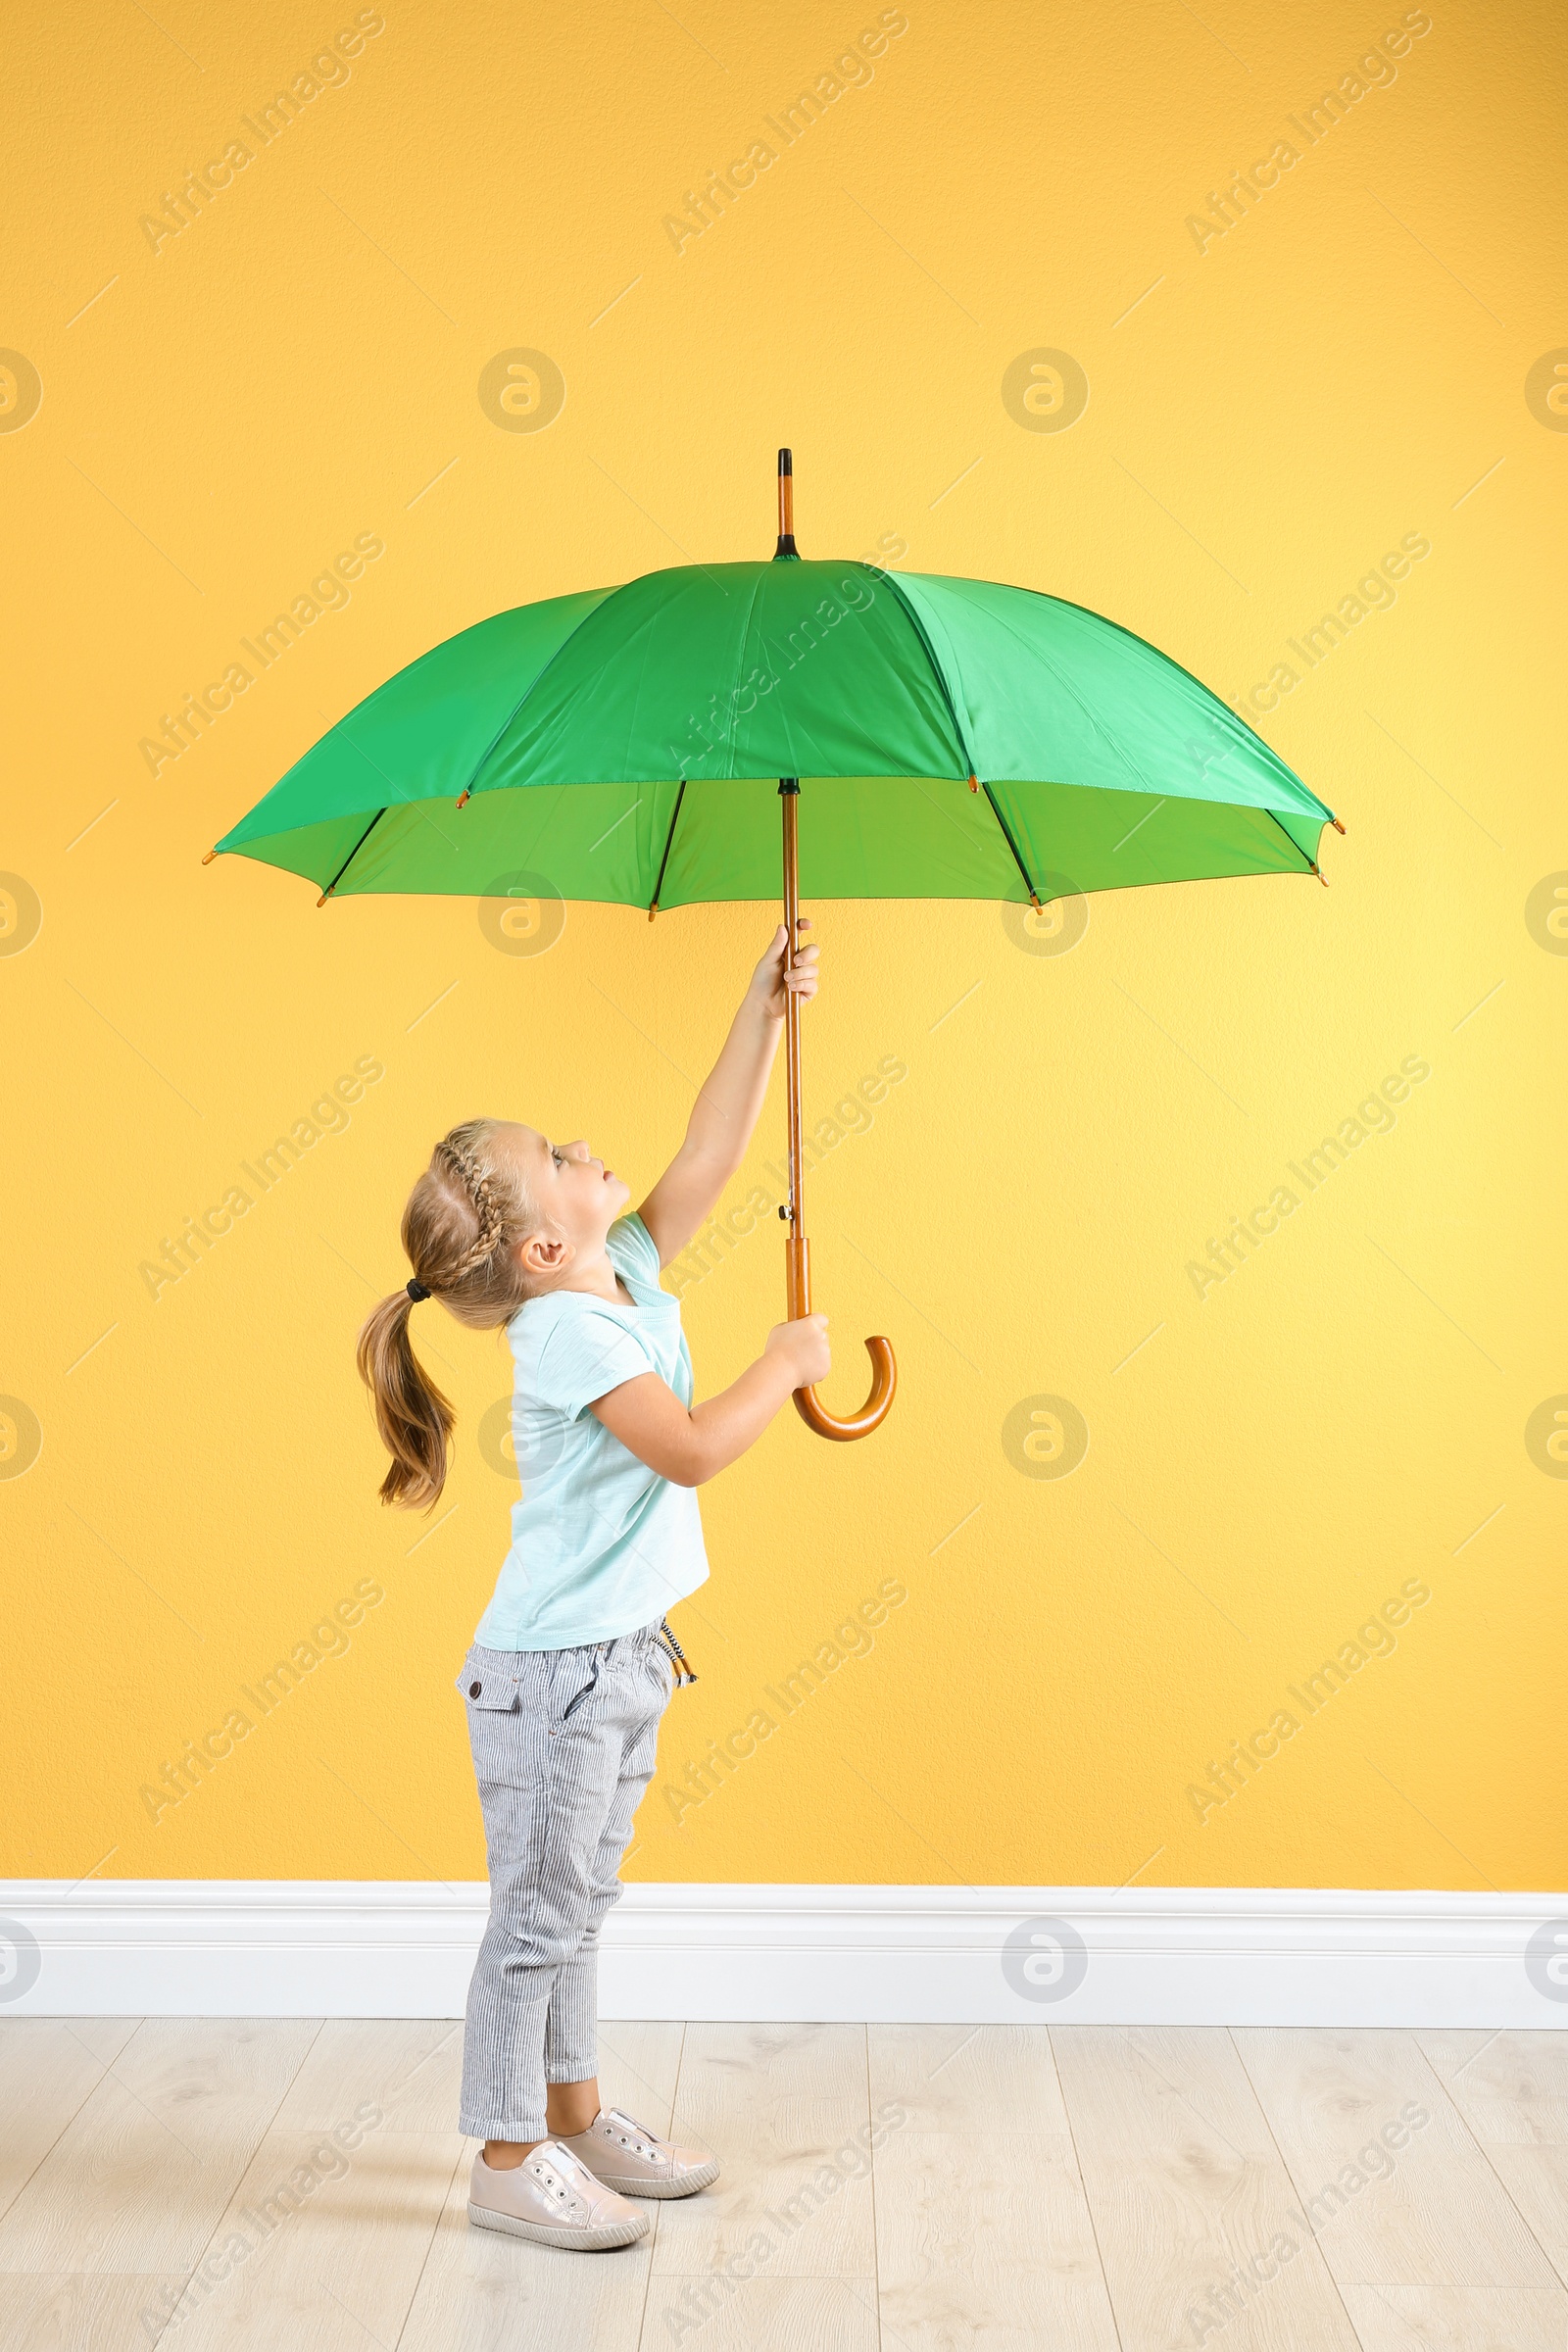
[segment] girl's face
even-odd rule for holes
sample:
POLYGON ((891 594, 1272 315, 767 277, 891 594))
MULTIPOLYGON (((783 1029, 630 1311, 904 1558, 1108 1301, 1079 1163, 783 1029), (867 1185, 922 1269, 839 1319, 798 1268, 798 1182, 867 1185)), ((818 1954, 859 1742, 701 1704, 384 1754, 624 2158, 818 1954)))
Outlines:
POLYGON ((575 1258, 593 1257, 603 1250, 609 1228, 630 1199, 630 1186, 591 1153, 586 1140, 560 1143, 518 1123, 508 1130, 508 1140, 550 1231, 569 1242, 575 1258))

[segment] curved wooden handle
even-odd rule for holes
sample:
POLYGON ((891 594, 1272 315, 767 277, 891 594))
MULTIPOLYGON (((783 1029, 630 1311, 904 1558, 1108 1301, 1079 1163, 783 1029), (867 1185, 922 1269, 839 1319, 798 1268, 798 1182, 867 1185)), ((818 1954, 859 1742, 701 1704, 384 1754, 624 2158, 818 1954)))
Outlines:
MULTIPOLYGON (((859 1412, 841 1419, 822 1403, 813 1386, 794 1391, 796 1408, 808 1427, 825 1439, 847 1442, 865 1437, 879 1427, 891 1408, 897 1389, 897 1365, 890 1340, 877 1335, 864 1342, 873 1369, 872 1389, 859 1412)), ((810 1314, 809 1245, 804 1236, 793 1235, 786 1239, 786 1282, 788 1318, 794 1320, 810 1314)))
POLYGON ((820 1400, 814 1386, 794 1392, 795 1407, 810 1429, 823 1438, 844 1442, 863 1438, 879 1427, 891 1408, 897 1389, 897 1367, 893 1348, 887 1338, 875 1335, 864 1342, 873 1369, 872 1387, 866 1401, 858 1413, 844 1418, 834 1415, 820 1400))

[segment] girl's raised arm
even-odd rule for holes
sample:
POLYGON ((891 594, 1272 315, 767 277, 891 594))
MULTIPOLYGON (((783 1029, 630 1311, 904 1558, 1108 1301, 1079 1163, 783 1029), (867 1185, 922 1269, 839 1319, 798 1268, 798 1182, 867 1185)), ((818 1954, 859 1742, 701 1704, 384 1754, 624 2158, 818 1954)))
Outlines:
MULTIPOLYGON (((757 967, 713 1069, 696 1099, 683 1147, 641 1206, 640 1215, 658 1250, 661 1266, 670 1263, 706 1221, 741 1163, 763 1102, 790 992, 807 1002, 817 992, 817 947, 801 947, 788 974, 785 970, 787 932, 780 922, 769 947, 757 967)), ((809 918, 800 917, 802 931, 808 927, 809 918)))

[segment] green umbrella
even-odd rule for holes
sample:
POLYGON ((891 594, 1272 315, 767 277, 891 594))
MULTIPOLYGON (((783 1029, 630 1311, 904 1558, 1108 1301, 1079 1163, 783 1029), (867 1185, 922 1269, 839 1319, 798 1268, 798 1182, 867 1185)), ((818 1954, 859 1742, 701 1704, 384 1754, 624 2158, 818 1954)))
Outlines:
MULTIPOLYGON (((791 453, 780 451, 778 550, 771 562, 684 566, 511 610, 476 624, 411 663, 337 723, 217 846, 310 878, 327 899, 368 893, 524 896, 636 905, 648 908, 782 897, 792 950, 799 898, 993 899, 1036 906, 1076 892, 1244 874, 1312 873, 1328 809, 1250 728, 1192 675, 1132 633, 1079 606, 1010 585, 800 559, 794 541, 791 453)), ((788 1299, 791 1316, 810 1311, 802 1196, 798 1004, 787 1016, 790 1167, 788 1299)), ((796 1403, 820 1435, 858 1438, 886 1416, 897 1377, 888 1342, 869 1340, 875 1385, 862 1412, 841 1420, 805 1389, 796 1403)))

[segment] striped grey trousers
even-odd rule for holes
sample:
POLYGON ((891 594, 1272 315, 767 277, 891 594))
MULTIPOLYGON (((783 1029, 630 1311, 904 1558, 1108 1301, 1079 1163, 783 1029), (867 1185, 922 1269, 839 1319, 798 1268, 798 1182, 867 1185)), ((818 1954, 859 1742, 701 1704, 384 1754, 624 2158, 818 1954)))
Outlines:
POLYGON ((654 1624, 611 1642, 564 1649, 503 1651, 471 1646, 456 1688, 464 1694, 487 1842, 491 1906, 467 1999, 459 2129, 467 2135, 514 2142, 546 2137, 546 2083, 583 2081, 597 2074, 597 1953, 600 1923, 622 1890, 616 1875, 636 1809, 654 1770, 659 1725, 673 1686, 673 1666, 654 1624))

